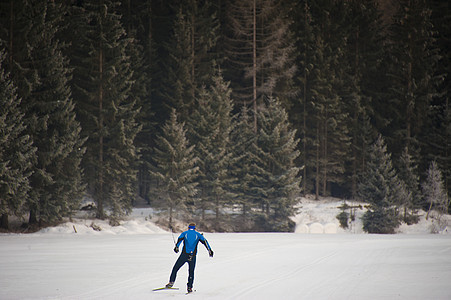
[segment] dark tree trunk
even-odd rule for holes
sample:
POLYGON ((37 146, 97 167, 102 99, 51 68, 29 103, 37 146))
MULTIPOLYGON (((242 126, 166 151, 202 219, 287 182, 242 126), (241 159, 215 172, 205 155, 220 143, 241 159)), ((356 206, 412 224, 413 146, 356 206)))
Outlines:
POLYGON ((9 230, 9 225, 8 214, 2 214, 0 218, 0 228, 2 229, 9 230))

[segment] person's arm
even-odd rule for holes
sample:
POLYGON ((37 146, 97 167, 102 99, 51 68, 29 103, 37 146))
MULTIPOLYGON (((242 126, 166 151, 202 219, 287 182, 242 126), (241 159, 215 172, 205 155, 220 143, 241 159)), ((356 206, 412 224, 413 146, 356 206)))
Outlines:
POLYGON ((213 251, 210 246, 208 242, 203 235, 200 235, 200 241, 206 248, 209 253, 209 256, 212 257, 213 257, 214 254, 213 251))
POLYGON ((179 247, 181 243, 184 239, 183 232, 179 237, 176 243, 174 250, 175 253, 178 253, 179 251, 179 247))

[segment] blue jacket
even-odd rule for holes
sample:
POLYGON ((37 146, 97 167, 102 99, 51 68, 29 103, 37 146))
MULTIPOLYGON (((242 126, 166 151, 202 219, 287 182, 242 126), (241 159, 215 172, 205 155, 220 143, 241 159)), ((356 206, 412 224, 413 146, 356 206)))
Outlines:
POLYGON ((197 253, 197 247, 199 242, 200 242, 205 245, 205 246, 209 252, 211 250, 210 246, 204 236, 195 230, 194 229, 190 229, 180 234, 178 239, 176 245, 178 248, 183 240, 184 244, 183 251, 188 254, 192 253, 192 254, 196 255, 197 253))

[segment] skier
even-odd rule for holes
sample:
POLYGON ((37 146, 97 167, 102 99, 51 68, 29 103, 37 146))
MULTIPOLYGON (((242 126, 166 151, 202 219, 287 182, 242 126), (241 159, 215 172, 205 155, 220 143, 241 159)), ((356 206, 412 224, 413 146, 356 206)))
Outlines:
POLYGON ((187 292, 190 293, 192 292, 193 283, 194 279, 194 273, 195 267, 198 242, 200 242, 205 245, 210 257, 213 257, 213 252, 208 242, 203 235, 195 230, 196 225, 194 223, 190 223, 187 231, 183 232, 179 237, 175 246, 174 250, 175 254, 179 252, 179 246, 183 240, 184 245, 182 252, 176 262, 173 268, 171 273, 169 282, 166 286, 166 288, 171 288, 174 284, 178 271, 187 261, 189 266, 189 273, 187 287, 187 292))

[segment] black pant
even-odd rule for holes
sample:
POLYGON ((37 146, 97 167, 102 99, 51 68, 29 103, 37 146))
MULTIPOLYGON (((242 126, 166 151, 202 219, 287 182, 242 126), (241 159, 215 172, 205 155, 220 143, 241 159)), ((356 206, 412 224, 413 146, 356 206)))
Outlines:
POLYGON ((189 254, 185 253, 182 249, 182 252, 175 264, 172 270, 170 278, 170 282, 175 282, 178 270, 187 262, 188 262, 189 268, 189 273, 187 286, 192 289, 194 278, 194 273, 196 261, 196 255, 193 255, 191 260, 189 260, 189 254))

